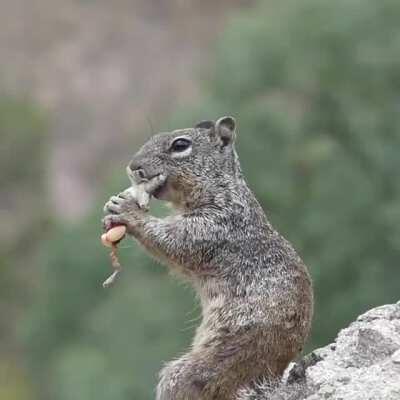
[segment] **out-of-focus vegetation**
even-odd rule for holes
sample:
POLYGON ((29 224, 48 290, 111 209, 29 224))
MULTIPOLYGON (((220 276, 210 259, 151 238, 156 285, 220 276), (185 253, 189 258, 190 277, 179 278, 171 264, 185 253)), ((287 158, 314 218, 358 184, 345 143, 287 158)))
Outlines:
POLYGON ((47 127, 45 115, 28 100, 18 100, 10 97, 0 97, 0 246, 0 399, 19 399, 29 398, 29 382, 21 362, 21 345, 17 337, 17 323, 30 302, 36 273, 34 260, 37 255, 39 243, 46 229, 47 214, 46 205, 45 176, 47 127))
MULTIPOLYGON (((396 0, 340 0, 333 2, 317 0, 265 1, 233 20, 217 45, 215 67, 204 83, 204 98, 199 105, 180 111, 171 126, 181 127, 201 119, 233 114, 239 122, 238 148, 245 174, 275 226, 293 242, 310 268, 315 283, 316 299, 315 321, 310 347, 329 342, 338 330, 363 310, 375 305, 398 300, 400 275, 398 264, 400 257, 400 156, 400 3, 396 0)), ((120 400, 153 398, 157 372, 164 361, 178 355, 188 344, 199 313, 190 291, 168 278, 164 267, 157 266, 138 246, 126 239, 121 246, 121 260, 125 270, 116 286, 106 291, 100 287, 110 268, 107 252, 99 243, 102 204, 109 195, 124 188, 128 183, 121 168, 93 209, 93 214, 79 224, 64 227, 56 220, 48 224, 49 212, 46 206, 46 124, 41 112, 26 102, 0 101, 1 196, 0 201, 2 224, 11 230, 0 243, 0 300, 1 318, 0 400, 50 399, 54 400, 107 399, 120 400)))

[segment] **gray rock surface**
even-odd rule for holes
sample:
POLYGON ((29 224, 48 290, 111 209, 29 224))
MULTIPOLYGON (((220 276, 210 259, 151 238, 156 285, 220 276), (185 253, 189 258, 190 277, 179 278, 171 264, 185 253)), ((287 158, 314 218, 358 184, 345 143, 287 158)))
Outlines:
POLYGON ((243 391, 238 400, 317 400, 321 399, 342 400, 400 400, 400 301, 398 303, 375 308, 360 316, 348 327, 340 331, 334 343, 314 351, 299 362, 290 366, 282 382, 278 384, 264 383, 255 388, 243 391))

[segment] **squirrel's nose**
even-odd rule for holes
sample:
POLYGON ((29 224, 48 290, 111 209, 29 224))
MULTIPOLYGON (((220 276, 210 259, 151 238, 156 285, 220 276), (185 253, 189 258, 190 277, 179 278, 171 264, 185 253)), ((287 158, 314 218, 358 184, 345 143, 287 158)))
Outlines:
POLYGON ((133 174, 138 181, 142 181, 146 179, 146 174, 141 164, 134 160, 132 160, 129 164, 129 168, 133 173, 133 174))
POLYGON ((129 164, 129 169, 131 170, 136 181, 140 182, 148 179, 146 175, 145 170, 139 166, 140 167, 134 166, 134 168, 133 168, 132 164, 133 163, 129 164))
POLYGON ((143 167, 141 165, 137 160, 133 159, 130 163, 129 166, 129 168, 133 171, 139 170, 143 170, 143 167))
POLYGON ((145 171, 142 169, 136 169, 135 171, 134 169, 134 173, 139 179, 140 180, 145 180, 147 179, 145 171))

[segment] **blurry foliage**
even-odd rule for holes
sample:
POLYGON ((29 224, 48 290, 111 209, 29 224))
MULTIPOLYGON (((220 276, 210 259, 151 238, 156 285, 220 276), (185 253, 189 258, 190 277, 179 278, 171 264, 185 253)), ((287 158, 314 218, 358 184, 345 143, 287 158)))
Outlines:
POLYGON ((1 190, 0 203, 1 218, 5 228, 0 231, 1 252, 13 251, 16 244, 21 238, 25 238, 30 232, 29 227, 37 224, 44 215, 45 201, 43 194, 45 179, 45 170, 47 166, 46 147, 46 139, 47 125, 45 115, 34 104, 27 100, 21 100, 8 97, 0 97, 0 186, 1 190))
MULTIPOLYGON (((362 311, 379 304, 398 300, 400 241, 400 182, 398 178, 400 135, 400 3, 396 0, 340 0, 333 2, 317 0, 270 0, 235 18, 219 42, 215 70, 204 85, 204 99, 198 106, 181 111, 172 125, 177 127, 191 124, 198 119, 233 114, 239 122, 238 147, 245 174, 275 226, 291 240, 309 266, 315 282, 316 306, 312 346, 329 342, 340 329, 362 311)), ((102 204, 110 194, 122 190, 129 182, 115 179, 98 203, 92 216, 73 226, 52 225, 44 235, 36 235, 46 213, 43 164, 45 160, 43 118, 31 105, 8 101, 0 104, 0 140, 2 176, 2 195, 0 202, 2 220, 13 225, 14 218, 32 222, 22 227, 2 255, 0 263, 1 283, 0 300, 27 296, 9 276, 11 269, 25 272, 32 262, 21 265, 20 257, 31 254, 28 249, 41 240, 34 301, 23 323, 19 325, 18 339, 26 354, 27 367, 38 399, 65 400, 96 399, 141 400, 154 398, 156 374, 163 362, 181 353, 188 344, 199 313, 191 293, 166 276, 165 268, 157 265, 133 241, 125 240, 121 245, 120 258, 125 270, 115 287, 105 291, 100 284, 111 270, 107 252, 99 243, 102 204), (7 206, 21 204, 11 219, 7 206)), ((28 399, 29 383, 21 371, 8 368, 7 382, 21 382, 20 389, 10 396, 11 388, 0 391, 0 399, 28 399)))
POLYGON ((0 362, 0 400, 27 400, 32 399, 32 388, 24 370, 12 360, 9 358, 2 358, 0 362))
POLYGON ((16 337, 16 324, 24 309, 31 299, 35 262, 36 248, 43 233, 43 227, 46 222, 46 199, 43 192, 45 178, 44 173, 46 162, 46 117, 31 101, 9 97, 0 97, 0 217, 1 221, 0 238, 0 316, 0 378, 0 399, 26 399, 30 390, 21 358, 20 346, 16 337))

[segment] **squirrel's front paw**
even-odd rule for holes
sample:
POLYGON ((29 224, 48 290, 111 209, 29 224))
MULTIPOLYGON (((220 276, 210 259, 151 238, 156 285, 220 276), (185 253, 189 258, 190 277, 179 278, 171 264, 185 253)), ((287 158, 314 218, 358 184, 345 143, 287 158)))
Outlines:
POLYGON ((120 193, 119 195, 111 197, 104 207, 104 211, 107 215, 103 218, 103 226, 104 230, 108 230, 112 227, 118 225, 125 225, 129 233, 133 228, 137 222, 144 213, 144 210, 140 208, 138 204, 136 199, 132 196, 129 190, 125 191, 120 193))

